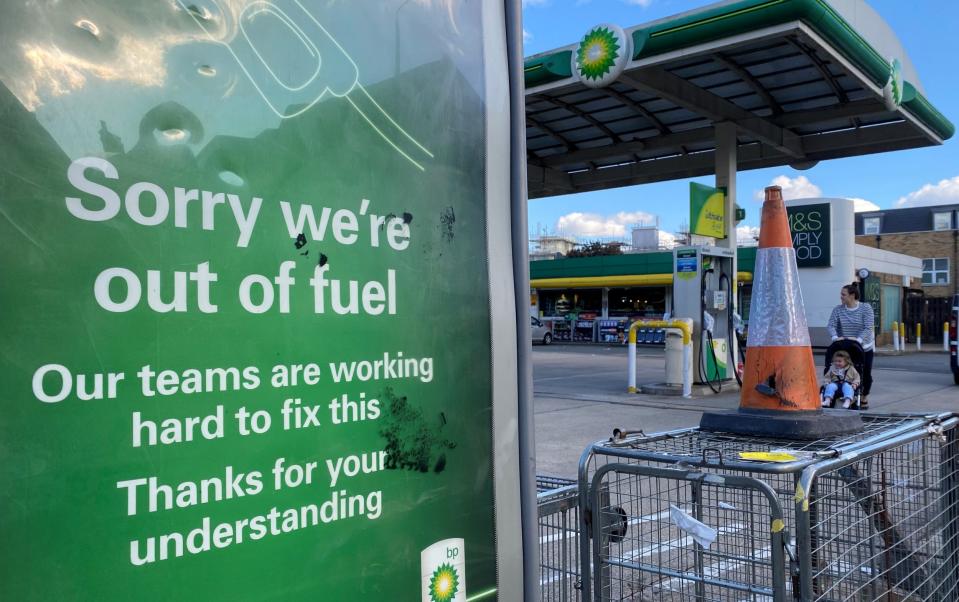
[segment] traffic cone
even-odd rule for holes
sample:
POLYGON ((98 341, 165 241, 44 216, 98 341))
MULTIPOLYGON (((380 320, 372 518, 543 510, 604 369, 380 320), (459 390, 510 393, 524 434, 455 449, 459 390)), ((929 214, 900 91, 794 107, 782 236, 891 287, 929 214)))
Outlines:
POLYGON ((766 187, 761 217, 760 235, 753 281, 749 332, 740 408, 792 411, 813 411, 821 408, 816 372, 798 277, 798 271, 785 207, 780 187, 766 187))
POLYGON ((732 412, 710 412, 703 415, 701 429, 746 434, 808 439, 855 431, 863 426, 857 412, 821 409, 819 388, 799 282, 797 265, 781 188, 774 186, 765 188, 765 199, 762 210, 760 234, 753 280, 747 348, 739 410, 732 412))

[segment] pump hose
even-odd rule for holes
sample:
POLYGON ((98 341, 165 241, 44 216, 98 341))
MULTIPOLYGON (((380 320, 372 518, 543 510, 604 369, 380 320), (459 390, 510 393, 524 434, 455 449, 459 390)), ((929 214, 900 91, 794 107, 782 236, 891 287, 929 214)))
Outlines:
POLYGON ((710 331, 705 328, 706 304, 706 275, 714 270, 709 269, 703 270, 701 278, 701 316, 700 326, 703 332, 705 332, 709 351, 712 355, 714 363, 714 380, 710 380, 706 366, 706 353, 702 339, 700 342, 699 366, 700 376, 713 392, 717 394, 721 392, 722 388, 722 384, 719 374, 712 334, 710 331))
MULTIPOLYGON (((733 352, 732 339, 739 336, 735 330, 733 316, 733 301, 731 280, 725 272, 721 272, 719 278, 720 286, 725 279, 725 288, 727 292, 727 327, 728 339, 727 343, 728 353, 728 359, 733 370, 738 386, 742 388, 742 376, 738 368, 739 364, 733 352)), ((738 337, 736 347, 742 351, 738 343, 738 337)))

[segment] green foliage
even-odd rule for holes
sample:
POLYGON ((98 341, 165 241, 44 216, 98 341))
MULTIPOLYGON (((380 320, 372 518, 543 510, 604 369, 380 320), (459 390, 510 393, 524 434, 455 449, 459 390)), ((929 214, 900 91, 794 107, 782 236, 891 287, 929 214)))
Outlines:
POLYGON ((605 243, 598 241, 590 241, 570 251, 566 256, 571 258, 578 257, 591 257, 598 256, 623 255, 622 249, 623 243, 617 242, 605 243))

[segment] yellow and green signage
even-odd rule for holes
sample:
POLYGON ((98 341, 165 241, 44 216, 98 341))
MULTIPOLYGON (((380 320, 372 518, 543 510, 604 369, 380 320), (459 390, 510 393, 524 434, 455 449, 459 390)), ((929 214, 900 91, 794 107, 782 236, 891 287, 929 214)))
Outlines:
POLYGON ((690 233, 722 239, 726 238, 725 205, 725 190, 711 187, 696 183, 690 183, 690 233))

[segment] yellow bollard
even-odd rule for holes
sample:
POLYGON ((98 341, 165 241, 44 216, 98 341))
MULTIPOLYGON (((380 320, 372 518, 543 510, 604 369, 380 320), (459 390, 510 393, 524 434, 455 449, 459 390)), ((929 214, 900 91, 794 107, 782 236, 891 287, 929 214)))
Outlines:
POLYGON ((904 321, 899 324, 899 331, 902 350, 905 350, 906 338, 906 327, 904 321))
POLYGON ((922 327, 921 323, 916 323, 916 347, 917 351, 921 351, 922 335, 922 327))
POLYGON ((667 320, 658 320, 640 319, 632 323, 627 334, 628 348, 628 393, 634 393, 639 392, 636 383, 636 332, 638 328, 643 326, 678 330, 682 333, 683 347, 683 397, 687 398, 691 397, 691 387, 692 383, 690 376, 692 357, 692 320, 687 318, 667 320))
POLYGON ((948 353, 949 349, 949 325, 948 321, 943 323, 943 351, 948 353))

